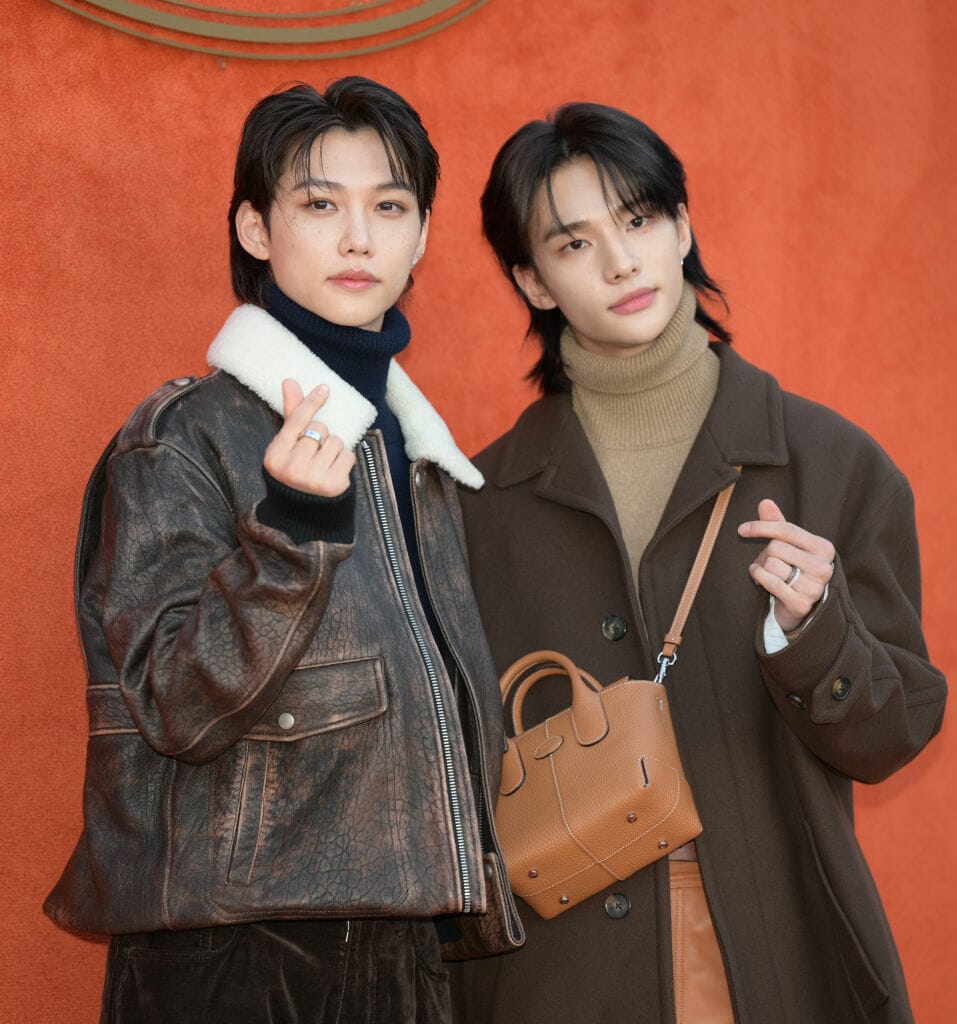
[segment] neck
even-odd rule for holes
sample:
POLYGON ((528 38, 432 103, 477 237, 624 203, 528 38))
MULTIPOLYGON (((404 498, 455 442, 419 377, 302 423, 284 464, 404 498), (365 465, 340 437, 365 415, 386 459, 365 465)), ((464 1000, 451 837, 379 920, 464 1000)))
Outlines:
POLYGON ((644 350, 624 359, 595 354, 581 348, 567 328, 561 339, 562 358, 566 373, 571 381, 574 405, 592 444, 653 445, 670 442, 698 428, 713 397, 717 376, 717 358, 709 351, 707 333, 694 319, 696 301, 693 289, 687 284, 677 310, 662 333, 644 350))
POLYGON ((264 300, 267 311, 293 334, 337 374, 376 406, 383 404, 390 361, 409 344, 410 337, 409 323, 395 306, 386 311, 380 332, 333 323, 304 308, 286 295, 273 282, 264 287, 264 300))
POLYGON ((562 359, 572 384, 572 403, 609 487, 636 582, 640 558, 657 525, 671 491, 710 406, 718 384, 719 360, 709 349, 706 331, 694 321, 695 295, 687 284, 675 315, 660 336, 644 350, 624 360, 582 351, 568 330, 562 338, 562 359))

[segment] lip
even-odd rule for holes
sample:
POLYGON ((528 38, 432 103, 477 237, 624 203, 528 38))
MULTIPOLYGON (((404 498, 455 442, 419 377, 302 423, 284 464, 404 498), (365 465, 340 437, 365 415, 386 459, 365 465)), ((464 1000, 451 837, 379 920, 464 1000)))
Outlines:
POLYGON ((351 269, 340 273, 329 278, 332 283, 342 286, 348 289, 360 290, 369 287, 378 282, 378 279, 368 271, 359 269, 351 269))
POLYGON ((620 315, 626 315, 640 311, 651 305, 656 295, 656 288, 640 288, 625 295, 612 306, 608 307, 610 311, 620 315))

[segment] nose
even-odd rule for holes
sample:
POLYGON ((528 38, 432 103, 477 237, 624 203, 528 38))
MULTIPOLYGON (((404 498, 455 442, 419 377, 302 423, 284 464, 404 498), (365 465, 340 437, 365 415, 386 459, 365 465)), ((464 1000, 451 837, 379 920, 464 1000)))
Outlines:
POLYGON ((641 264, 637 254, 628 243, 627 239, 618 237, 608 241, 605 262, 605 273, 609 282, 613 283, 634 275, 640 271, 641 264))
POLYGON ((345 221, 340 239, 339 248, 340 254, 344 256, 353 255, 370 255, 373 248, 370 227, 364 215, 360 212, 349 214, 345 221))

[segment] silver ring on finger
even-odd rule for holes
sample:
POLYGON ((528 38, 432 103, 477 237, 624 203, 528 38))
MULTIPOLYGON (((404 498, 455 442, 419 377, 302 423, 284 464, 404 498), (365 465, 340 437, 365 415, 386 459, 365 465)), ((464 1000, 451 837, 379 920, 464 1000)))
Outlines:
POLYGON ((300 434, 300 438, 305 437, 316 441, 319 447, 321 448, 325 440, 325 438, 321 432, 308 428, 300 434))
POLYGON ((791 571, 784 581, 785 585, 793 589, 795 586, 801 575, 801 569, 796 566, 792 566, 791 571))

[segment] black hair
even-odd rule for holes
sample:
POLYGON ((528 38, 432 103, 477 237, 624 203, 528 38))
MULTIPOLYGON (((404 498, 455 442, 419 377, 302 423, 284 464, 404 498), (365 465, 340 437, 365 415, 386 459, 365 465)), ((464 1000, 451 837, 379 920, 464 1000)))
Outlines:
MULTIPOLYGON (((496 155, 481 201, 483 230, 505 274, 525 302, 530 314, 529 336, 536 335, 543 353, 528 375, 546 393, 568 390, 569 384, 560 359, 560 335, 568 322, 558 308, 540 310, 530 303, 511 273, 514 266, 534 268, 530 236, 532 215, 543 184, 556 217, 550 179, 558 168, 582 156, 593 161, 609 204, 612 196, 629 208, 677 218, 680 204, 688 205, 684 166, 661 138, 644 123, 617 108, 591 103, 570 103, 559 108, 545 120, 529 122, 511 136, 496 155)), ((684 258, 683 275, 699 294, 708 293, 728 308, 723 292, 706 272, 693 234, 691 248, 684 258)), ((699 298, 694 318, 718 340, 730 343, 732 334, 703 309, 699 298)))
POLYGON ((245 250, 239 240, 235 222, 238 209, 246 200, 262 217, 267 228, 278 181, 288 168, 295 168, 299 181, 304 181, 310 176, 310 160, 313 143, 328 131, 337 128, 352 132, 372 128, 382 140, 394 179, 407 185, 416 197, 422 219, 432 209, 439 173, 439 159, 417 112, 392 89, 364 77, 350 76, 333 81, 323 93, 308 84, 299 83, 260 99, 246 117, 236 157, 233 196, 228 210, 232 288, 239 301, 262 305, 262 286, 272 278, 268 262, 256 258, 245 250))

